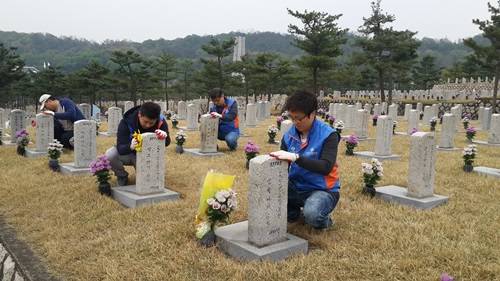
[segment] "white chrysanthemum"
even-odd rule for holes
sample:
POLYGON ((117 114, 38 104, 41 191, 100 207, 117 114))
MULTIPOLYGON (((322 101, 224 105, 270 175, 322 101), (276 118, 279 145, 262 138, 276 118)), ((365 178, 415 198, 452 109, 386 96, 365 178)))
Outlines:
POLYGON ((214 209, 217 210, 221 208, 221 204, 219 202, 215 202, 210 206, 214 209))
POLYGON ((212 204, 216 202, 213 198, 209 198, 208 200, 207 198, 207 204, 211 206, 212 205, 214 205, 212 204))
POLYGON ((215 198, 218 202, 223 203, 226 201, 226 197, 224 196, 222 192, 217 192, 215 196, 215 198))

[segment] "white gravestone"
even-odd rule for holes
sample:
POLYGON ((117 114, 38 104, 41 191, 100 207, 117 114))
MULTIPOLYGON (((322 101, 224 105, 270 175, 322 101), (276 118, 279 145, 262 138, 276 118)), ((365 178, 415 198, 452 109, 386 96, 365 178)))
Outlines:
POLYGON ((187 111, 187 107, 186 102, 182 101, 179 101, 178 104, 177 111, 178 120, 184 120, 186 119, 187 111))
POLYGON ((440 150, 441 149, 445 149, 449 150, 454 148, 454 137, 456 130, 456 117, 452 114, 447 113, 443 115, 443 120, 441 134, 439 145, 440 150))
POLYGON ((165 188, 165 140, 158 139, 154 133, 144 133, 142 136, 142 148, 141 152, 137 152, 136 167, 136 185, 125 186, 113 188, 113 197, 118 201, 124 205, 131 208, 140 206, 153 204, 163 201, 179 199, 179 194, 165 188))
POLYGON ((134 107, 134 103, 131 101, 125 101, 124 106, 124 113, 125 113, 129 110, 134 107))
POLYGON ((391 116, 387 116, 383 115, 378 118, 377 123, 375 150, 374 152, 370 151, 365 151, 355 152, 354 154, 361 157, 368 158, 375 158, 379 160, 399 160, 401 156, 392 154, 392 148, 393 126, 393 120, 391 116))
POLYGON ((122 113, 122 109, 117 107, 110 107, 108 110, 108 128, 107 135, 110 136, 115 136, 117 133, 119 124, 121 120, 123 115, 122 113))
POLYGON ((16 142, 16 132, 26 129, 26 112, 22 110, 16 109, 15 109, 11 111, 10 116, 11 139, 11 141, 14 145, 16 142))
POLYGON ((307 254, 307 241, 287 233, 287 211, 288 189, 288 163, 273 158, 267 155, 261 155, 250 160, 248 198, 248 221, 238 223, 218 228, 215 232, 219 248, 234 258, 241 260, 281 260, 293 254, 307 254))
POLYGON ((419 111, 415 110, 410 110, 408 122, 408 127, 407 134, 411 134, 412 130, 415 129, 418 131, 419 129, 419 111))
POLYGON ((367 139, 368 139, 368 125, 370 116, 368 112, 368 111, 361 109, 362 110, 357 110, 356 115, 356 117, 354 121, 355 123, 355 133, 360 140, 367 139))
POLYGON ((436 160, 436 153, 435 134, 427 132, 417 132, 410 137, 410 153, 408 175, 408 188, 405 188, 393 185, 376 188, 376 196, 386 201, 409 206, 419 209, 430 209, 445 203, 448 201, 448 197, 438 195, 434 195, 435 164, 436 160))
POLYGON ((246 118, 246 126, 249 127, 255 127, 257 123, 256 111, 256 107, 255 104, 253 104, 249 103, 248 105, 247 103, 246 118))
POLYGON ((200 149, 184 149, 185 153, 195 156, 221 156, 225 154, 218 152, 217 146, 219 118, 217 117, 213 117, 209 114, 201 115, 200 122, 200 149))
POLYGON ((90 120, 91 118, 91 105, 89 104, 83 103, 79 105, 79 107, 85 119, 90 120))
POLYGON ((90 163, 96 159, 96 122, 92 120, 81 120, 74 123, 74 163, 61 164, 61 172, 64 174, 69 174, 74 175, 91 173, 89 167, 90 163))

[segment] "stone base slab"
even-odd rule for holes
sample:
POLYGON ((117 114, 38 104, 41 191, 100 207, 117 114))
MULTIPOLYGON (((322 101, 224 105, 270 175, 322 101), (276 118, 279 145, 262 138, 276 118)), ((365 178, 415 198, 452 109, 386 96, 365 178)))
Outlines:
POLYGON ((179 130, 188 131, 198 131, 198 129, 197 128, 191 129, 186 128, 188 127, 178 127, 179 130))
POLYGON ((478 167, 474 167, 473 171, 479 174, 484 176, 488 176, 498 178, 500 178, 500 169, 491 168, 482 166, 478 167))
POLYGON ((480 141, 474 140, 473 143, 476 144, 485 145, 489 146, 500 147, 500 144, 490 143, 489 143, 486 141, 480 141))
POLYGON ((84 175, 91 174, 90 168, 86 167, 80 168, 75 167, 74 164, 75 163, 62 163, 64 164, 60 164, 60 170, 62 174, 69 175, 84 175))
POLYGON ((201 150, 196 148, 194 149, 184 149, 184 151, 185 153, 193 156, 202 157, 211 157, 224 156, 224 153, 220 152, 208 153, 203 153, 199 151, 201 150))
POLYGON ((450 148, 445 148, 437 146, 436 147, 438 151, 444 151, 448 152, 457 151, 461 149, 459 148, 454 148, 456 147, 450 148))
POLYGON ((375 153, 371 151, 361 151, 359 152, 354 152, 354 155, 357 156, 367 158, 375 158, 381 161, 386 160, 400 160, 402 156, 393 154, 387 156, 375 155, 375 153))
POLYGON ((129 186, 124 186, 112 188, 112 197, 123 205, 130 208, 134 208, 143 206, 150 205, 164 201, 175 200, 180 199, 180 194, 171 190, 164 188, 162 192, 155 193, 142 195, 135 193, 135 185, 127 185, 129 186))
MULTIPOLYGON (((376 139, 374 138, 359 138, 358 136, 358 141, 372 141, 376 139)), ((343 140, 347 140, 351 135, 345 135, 347 136, 342 136, 341 139, 343 140)))
POLYGON ((218 248, 229 256, 241 261, 264 260, 277 261, 285 259, 290 256, 298 254, 307 254, 308 248, 308 241, 298 237, 287 233, 287 240, 285 241, 262 247, 258 247, 252 244, 248 240, 248 221, 241 222, 221 227, 215 230, 218 248))
POLYGON ((115 134, 110 134, 107 132, 100 132, 99 131, 98 136, 109 137, 114 137, 117 135, 115 134))
POLYGON ((407 188, 391 185, 376 188, 376 197, 380 198, 385 201, 389 202, 408 206, 413 207, 417 209, 422 209, 424 210, 431 209, 440 205, 448 202, 448 197, 439 195, 434 195, 430 197, 423 198, 419 198, 409 197, 407 194, 407 188))
POLYGON ((44 157, 48 155, 48 153, 46 152, 41 152, 33 150, 26 149, 25 153, 26 157, 31 158, 35 158, 44 157))

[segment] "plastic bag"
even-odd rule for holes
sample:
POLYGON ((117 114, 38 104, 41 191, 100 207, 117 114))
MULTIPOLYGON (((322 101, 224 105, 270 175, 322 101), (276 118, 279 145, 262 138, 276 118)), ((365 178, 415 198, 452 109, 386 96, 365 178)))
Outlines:
POLYGON ((207 199, 214 196, 217 191, 223 190, 227 190, 232 188, 234 182, 235 176, 230 175, 226 175, 212 171, 209 171, 206 176, 201 190, 200 197, 199 206, 198 211, 196 217, 196 224, 198 224, 202 221, 206 219, 206 213, 208 206, 207 199))

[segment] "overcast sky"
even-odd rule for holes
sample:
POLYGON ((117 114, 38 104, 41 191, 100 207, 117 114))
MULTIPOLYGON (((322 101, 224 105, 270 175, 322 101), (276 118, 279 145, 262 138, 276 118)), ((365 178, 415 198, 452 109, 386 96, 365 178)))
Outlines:
MULTIPOLYGON (((307 9, 343 15, 339 22, 340 26, 355 31, 362 23, 362 18, 370 15, 370 0, 248 0, 244 1, 200 0, 78 0, 3 0, 0 9, 0 30, 5 31, 52 33, 57 36, 72 36, 101 42, 106 39, 140 41, 159 38, 174 39, 192 34, 205 35, 239 31, 247 32, 260 31, 270 31, 286 33, 288 24, 295 21, 287 14, 286 9, 301 10, 307 9)), ((479 30, 472 22, 473 18, 488 19, 487 0, 382 0, 382 6, 385 11, 396 16, 395 28, 418 31, 417 37, 447 38, 453 41, 478 34, 479 30)), ((496 4, 497 0, 488 0, 496 4)))

